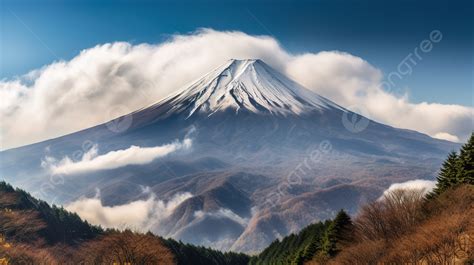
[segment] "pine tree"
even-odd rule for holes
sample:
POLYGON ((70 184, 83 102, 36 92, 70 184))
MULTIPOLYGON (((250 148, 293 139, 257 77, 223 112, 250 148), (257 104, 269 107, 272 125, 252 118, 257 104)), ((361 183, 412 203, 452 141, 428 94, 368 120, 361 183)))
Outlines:
POLYGON ((291 265, 302 265, 304 261, 304 259, 302 251, 298 251, 298 252, 294 258, 291 262, 291 265))
POLYGON ((460 151, 459 158, 456 165, 457 169, 456 180, 458 184, 469 184, 474 185, 474 133, 472 133, 470 138, 467 143, 463 145, 460 151))
POLYGON ((341 245, 352 240, 353 226, 353 225, 352 221, 350 217, 344 210, 340 210, 333 222, 334 222, 334 230, 335 244, 333 252, 329 254, 334 255, 337 253, 342 249, 341 245))
POLYGON ((320 239, 319 237, 314 237, 308 245, 304 248, 303 253, 303 257, 304 261, 308 261, 311 260, 318 250, 320 242, 319 243, 320 239))
POLYGON ((458 183, 457 178, 459 166, 459 159, 457 154, 454 151, 449 154, 447 158, 444 162, 437 177, 437 181, 435 189, 433 191, 433 195, 438 195, 450 188, 454 186, 458 183))
POLYGON ((350 217, 344 210, 340 210, 328 228, 322 240, 322 247, 321 254, 329 256, 335 256, 342 248, 341 244, 351 240, 352 237, 353 225, 352 221, 350 217))
POLYGON ((432 198, 442 193, 448 189, 461 184, 469 184, 474 185, 474 133, 472 133, 470 138, 467 143, 463 145, 458 156, 454 151, 449 154, 447 158, 443 164, 439 174, 437 180, 436 186, 432 193, 427 198, 432 198))

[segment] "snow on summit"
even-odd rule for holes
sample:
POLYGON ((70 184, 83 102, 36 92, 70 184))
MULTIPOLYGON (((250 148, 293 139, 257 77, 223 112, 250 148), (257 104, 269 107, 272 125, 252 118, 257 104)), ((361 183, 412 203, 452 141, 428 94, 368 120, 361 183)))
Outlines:
POLYGON ((334 103, 305 88, 276 71, 259 59, 250 59, 240 60, 232 59, 209 73, 173 97, 165 99, 172 105, 171 112, 186 113, 188 117, 197 112, 205 113, 211 115, 216 112, 228 109, 233 109, 237 112, 244 110, 256 113, 268 113, 284 115, 291 114, 300 114, 308 111, 332 108, 341 108, 334 103))

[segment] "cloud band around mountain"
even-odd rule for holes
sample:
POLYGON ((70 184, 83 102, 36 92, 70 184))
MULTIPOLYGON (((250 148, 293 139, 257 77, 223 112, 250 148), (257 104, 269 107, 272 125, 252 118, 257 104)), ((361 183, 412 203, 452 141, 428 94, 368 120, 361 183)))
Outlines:
POLYGON ((324 51, 316 53, 292 54, 281 47, 276 39, 268 36, 254 36, 236 31, 217 31, 209 29, 203 29, 188 35, 176 35, 164 43, 134 45, 124 42, 108 43, 84 50, 71 60, 55 62, 20 77, 0 81, 0 117, 2 121, 0 125, 2 149, 23 145, 67 134, 102 123, 154 103, 181 88, 231 58, 260 58, 274 68, 310 89, 345 107, 363 107, 371 119, 397 127, 412 129, 443 139, 464 141, 472 131, 474 111, 472 107, 423 102, 411 103, 407 95, 398 96, 383 89, 383 73, 362 58, 338 51, 324 51))
POLYGON ((163 157, 179 150, 186 150, 192 147, 192 139, 186 138, 182 141, 178 141, 160 146, 148 147, 131 146, 126 149, 112 151, 98 156, 98 145, 94 145, 90 150, 85 153, 80 161, 74 161, 67 156, 57 162, 54 158, 47 157, 43 160, 42 165, 43 167, 48 169, 54 174, 61 174, 68 175, 85 173, 95 171, 113 169, 123 167, 129 165, 141 165, 149 163, 158 158, 163 157))

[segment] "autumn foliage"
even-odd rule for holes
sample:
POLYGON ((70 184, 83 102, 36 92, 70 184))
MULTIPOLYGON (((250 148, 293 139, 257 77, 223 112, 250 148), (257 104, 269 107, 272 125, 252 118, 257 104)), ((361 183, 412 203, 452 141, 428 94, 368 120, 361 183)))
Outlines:
POLYGON ((474 222, 472 216, 474 216, 474 187, 470 185, 463 185, 445 192, 435 199, 427 200, 422 196, 421 192, 400 190, 390 194, 383 199, 372 203, 364 207, 354 222, 355 228, 355 242, 346 248, 330 263, 335 264, 463 264, 474 259, 474 222))
POLYGON ((77 252, 80 253, 76 259, 77 264, 162 264, 174 264, 174 258, 172 254, 163 244, 162 240, 155 236, 150 234, 145 234, 135 233, 129 230, 122 232, 116 232, 104 235, 96 240, 87 243, 77 252))
POLYGON ((118 232, 113 230, 107 231, 92 227, 62 209, 48 206, 19 190, 14 190, 8 185, 0 182, 0 264, 46 264, 50 265, 63 264, 175 264, 174 256, 169 249, 165 247, 162 239, 151 234, 142 234, 129 231, 118 232), (61 242, 56 240, 58 234, 62 236, 65 240, 61 242), (55 224, 63 222, 60 227, 55 224), (90 235, 95 232, 95 236, 90 235))

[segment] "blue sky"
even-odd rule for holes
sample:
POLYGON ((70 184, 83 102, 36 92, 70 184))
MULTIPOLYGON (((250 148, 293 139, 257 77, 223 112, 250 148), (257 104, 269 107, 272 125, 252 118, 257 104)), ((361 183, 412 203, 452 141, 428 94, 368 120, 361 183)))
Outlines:
POLYGON ((399 89, 409 88, 408 92, 413 103, 425 101, 473 106, 473 1, 305 1, 295 2, 285 1, 93 1, 18 1, 1 0, 1 42, 0 51, 1 61, 0 78, 8 78, 23 74, 59 59, 71 59, 82 50, 102 43, 118 41, 158 43, 168 39, 170 35, 188 33, 203 27, 219 30, 238 30, 250 34, 262 34, 274 36, 285 49, 293 53, 316 52, 323 50, 340 50, 361 57, 387 74, 397 69, 397 65, 435 29, 442 31, 443 38, 415 67, 412 74, 396 84, 399 89))

